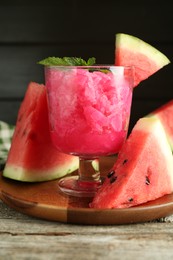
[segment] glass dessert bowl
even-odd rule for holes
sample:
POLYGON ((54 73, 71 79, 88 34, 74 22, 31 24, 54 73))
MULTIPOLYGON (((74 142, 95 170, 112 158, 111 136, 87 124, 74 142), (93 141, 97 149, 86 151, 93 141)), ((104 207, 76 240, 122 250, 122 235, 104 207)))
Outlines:
POLYGON ((49 113, 50 129, 51 138, 54 145, 61 152, 74 155, 79 157, 79 168, 77 176, 71 176, 62 178, 59 182, 59 189, 69 195, 83 197, 94 196, 95 192, 98 190, 102 183, 99 170, 99 157, 118 154, 127 136, 131 107, 133 88, 133 67, 111 66, 45 66, 45 80, 47 92, 49 113))

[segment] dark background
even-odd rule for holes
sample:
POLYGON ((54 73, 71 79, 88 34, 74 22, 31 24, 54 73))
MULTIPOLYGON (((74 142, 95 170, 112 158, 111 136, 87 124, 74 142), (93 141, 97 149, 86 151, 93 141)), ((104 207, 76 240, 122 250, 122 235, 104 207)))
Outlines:
MULTIPOLYGON (((144 0, 105 0, 89 0, 85 1, 81 0, 37 0, 10 0, 0 0, 0 120, 14 124, 16 120, 18 110, 29 82, 34 81, 44 84, 43 67, 37 65, 37 61, 49 56, 79 56, 85 59, 93 56, 97 58, 97 63, 110 64, 114 63, 114 55, 115 33, 122 32, 134 35, 146 41, 160 50, 171 60, 173 60, 173 1, 144 0)), ((135 123, 138 118, 145 115, 173 98, 173 66, 171 63, 139 85, 134 91, 134 96, 132 110, 131 126, 135 123)))

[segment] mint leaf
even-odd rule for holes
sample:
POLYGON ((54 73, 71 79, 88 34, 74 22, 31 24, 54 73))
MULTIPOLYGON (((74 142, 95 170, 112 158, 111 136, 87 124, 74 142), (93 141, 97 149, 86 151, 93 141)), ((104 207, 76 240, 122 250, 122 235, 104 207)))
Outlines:
POLYGON ((95 64, 96 60, 94 57, 90 58, 86 61, 81 58, 73 57, 65 57, 61 58, 57 57, 49 57, 47 58, 42 60, 38 62, 38 64, 46 66, 91 66, 95 64))
POLYGON ((96 63, 96 59, 93 57, 91 58, 89 58, 87 62, 87 66, 91 66, 95 64, 96 63))

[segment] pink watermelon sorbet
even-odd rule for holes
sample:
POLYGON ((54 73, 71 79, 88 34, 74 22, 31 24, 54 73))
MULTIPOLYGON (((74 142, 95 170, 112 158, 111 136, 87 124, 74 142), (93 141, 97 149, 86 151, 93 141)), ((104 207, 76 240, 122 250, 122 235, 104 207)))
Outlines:
POLYGON ((51 136, 54 143, 59 150, 64 152, 87 157, 91 157, 114 154, 119 151, 126 138, 129 121, 132 96, 132 77, 125 73, 123 67, 114 67, 105 73, 104 68, 103 71, 84 69, 81 67, 46 67, 45 73, 46 79, 46 85, 48 93, 48 97, 51 132, 51 136))

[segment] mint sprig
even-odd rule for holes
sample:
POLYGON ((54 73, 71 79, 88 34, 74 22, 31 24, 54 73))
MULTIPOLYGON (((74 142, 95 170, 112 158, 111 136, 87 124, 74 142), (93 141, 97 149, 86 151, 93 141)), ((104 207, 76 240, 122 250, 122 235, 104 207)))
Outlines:
POLYGON ((94 57, 90 58, 86 61, 81 58, 73 57, 65 57, 61 58, 57 57, 48 57, 38 62, 38 64, 46 66, 91 66, 95 64, 96 63, 96 59, 94 57))

